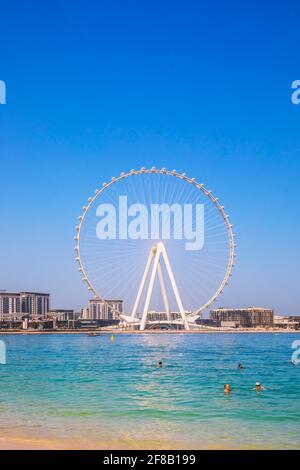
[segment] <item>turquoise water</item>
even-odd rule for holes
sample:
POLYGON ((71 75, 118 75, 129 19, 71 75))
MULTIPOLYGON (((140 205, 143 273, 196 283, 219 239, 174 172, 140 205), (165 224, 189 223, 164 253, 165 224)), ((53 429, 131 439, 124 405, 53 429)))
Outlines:
POLYGON ((12 435, 56 439, 66 443, 76 441, 82 448, 100 445, 113 447, 210 448, 300 448, 300 366, 292 366, 289 362, 293 351, 290 344, 300 338, 300 334, 212 334, 170 334, 116 335, 114 343, 110 341, 110 335, 91 337, 84 335, 0 335, 7 345, 7 365, 0 365, 0 436, 12 435), (250 390, 257 380, 270 389, 260 393, 250 390), (229 397, 223 395, 223 386, 228 381, 233 389, 229 397), (240 361, 246 366, 242 371, 236 367, 240 361), (154 365, 160 360, 164 361, 161 369, 154 365))

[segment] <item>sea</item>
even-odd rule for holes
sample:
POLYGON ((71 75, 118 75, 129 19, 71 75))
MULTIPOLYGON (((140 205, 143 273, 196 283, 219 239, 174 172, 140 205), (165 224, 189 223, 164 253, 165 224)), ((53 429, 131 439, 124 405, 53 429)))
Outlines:
POLYGON ((159 449, 300 449, 300 365, 291 365, 296 340, 300 341, 300 333, 171 333, 135 334, 107 334, 91 337, 86 334, 36 334, 0 335, 0 339, 6 343, 7 364, 0 364, 0 439, 16 438, 22 448, 28 442, 46 442, 56 448, 159 449), (253 390, 258 380, 266 389, 260 392, 253 390), (224 383, 230 383, 232 392, 224 396, 224 383), (244 369, 237 368, 240 362, 244 365, 244 369), (162 360, 162 368, 156 365, 162 360))

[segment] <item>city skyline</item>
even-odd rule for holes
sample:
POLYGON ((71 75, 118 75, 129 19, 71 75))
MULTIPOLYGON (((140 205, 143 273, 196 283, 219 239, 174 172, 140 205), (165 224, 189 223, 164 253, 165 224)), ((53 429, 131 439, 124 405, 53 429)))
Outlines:
POLYGON ((223 296, 213 307, 258 305, 268 307, 283 315, 298 313, 299 217, 299 135, 300 107, 291 103, 292 84, 300 75, 296 59, 299 52, 297 19, 300 5, 293 3, 294 16, 275 5, 271 9, 262 4, 260 14, 236 3, 234 10, 206 5, 202 7, 193 2, 173 10, 171 2, 135 6, 135 15, 129 15, 121 1, 116 9, 108 3, 102 11, 95 5, 87 12, 81 3, 75 6, 66 1, 58 10, 55 35, 52 29, 53 10, 36 25, 40 8, 38 2, 30 14, 22 4, 16 8, 11 4, 2 6, 4 22, 0 35, 4 44, 1 76, 7 87, 6 105, 0 107, 0 146, 2 177, 0 192, 1 224, 0 269, 0 288, 9 291, 50 291, 53 305, 77 310, 88 303, 89 295, 78 274, 73 257, 73 236, 78 214, 86 199, 101 182, 129 169, 153 166, 175 168, 202 182, 221 199, 230 215, 236 236, 237 258, 233 277, 223 296), (6 26, 13 17, 17 27, 14 33, 6 26), (257 33, 249 39, 254 20, 257 33), (76 28, 81 28, 82 34, 73 35, 76 28), (163 15, 156 14, 156 7, 163 11, 163 15), (47 33, 40 38, 39 29, 47 33))
MULTIPOLYGON (((81 315, 85 319, 86 311, 91 310, 89 318, 93 316, 96 318, 101 318, 100 312, 107 312, 109 305, 113 306, 112 313, 115 315, 121 313, 123 309, 122 305, 123 299, 108 299, 104 300, 98 297, 89 298, 87 304, 83 305, 78 309, 60 308, 58 304, 53 306, 50 300, 50 294, 31 291, 26 291, 14 292, 0 289, 0 319, 3 314, 14 316, 16 314, 29 314, 38 317, 46 317, 48 313, 57 312, 73 312, 81 315), (33 297, 31 301, 22 304, 22 299, 33 297), (38 300, 44 297, 43 304, 38 305, 38 300), (114 304, 119 304, 119 307, 115 307, 114 304), (6 304, 3 303, 6 299, 6 304), (92 316, 91 311, 94 311, 92 316)), ((233 307, 220 306, 215 309, 212 305, 204 311, 203 319, 214 311, 231 310, 243 311, 252 310, 265 310, 270 311, 270 309, 265 307, 250 305, 241 305, 233 307)), ((280 312, 273 312, 280 316, 287 316, 280 312)), ((150 313, 163 313, 153 309, 150 313)), ((179 315, 179 311, 173 311, 170 313, 179 315)), ((185 313, 191 313, 187 309, 185 313)), ((138 311, 139 315, 141 315, 141 311, 138 311)), ((165 316, 167 313, 163 312, 165 316)))

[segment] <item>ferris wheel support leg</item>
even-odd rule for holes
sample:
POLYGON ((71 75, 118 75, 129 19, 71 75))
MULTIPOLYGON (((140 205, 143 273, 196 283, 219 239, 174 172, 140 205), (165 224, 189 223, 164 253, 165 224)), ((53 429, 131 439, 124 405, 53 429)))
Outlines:
POLYGON ((170 280, 173 290, 174 294, 180 313, 184 326, 186 330, 189 330, 189 326, 185 313, 181 299, 180 295, 179 294, 174 275, 172 270, 168 256, 164 246, 161 242, 158 245, 158 249, 157 251, 162 253, 170 280))
MULTIPOLYGON (((147 318, 148 311, 152 295, 153 288, 157 270, 158 265, 160 256, 160 252, 157 248, 155 255, 155 257, 153 265, 150 279, 147 293, 144 307, 141 321, 140 325, 140 329, 141 331, 145 330, 147 318)), ((152 257, 154 254, 153 252, 152 257)))
POLYGON ((170 307, 166 289, 165 286, 162 270, 160 262, 158 264, 158 273, 161 290, 165 308, 168 321, 169 320, 171 320, 170 309, 170 307))
POLYGON ((141 282, 138 291, 136 299, 132 310, 131 317, 134 319, 136 315, 137 311, 141 298, 145 285, 149 271, 153 256, 153 253, 151 249, 150 251, 146 265, 141 282))

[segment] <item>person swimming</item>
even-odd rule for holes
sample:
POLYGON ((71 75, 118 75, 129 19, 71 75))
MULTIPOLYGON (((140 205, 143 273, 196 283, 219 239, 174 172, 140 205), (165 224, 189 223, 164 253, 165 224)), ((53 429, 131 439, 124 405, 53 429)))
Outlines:
POLYGON ((259 391, 268 390, 263 386, 262 386, 260 382, 256 382, 255 386, 252 390, 259 391))
POLYGON ((162 367, 163 364, 162 361, 160 361, 157 363, 157 367, 160 367, 158 368, 162 367))
POLYGON ((239 369, 244 369, 244 365, 241 363, 239 363, 238 366, 239 369))
POLYGON ((226 383, 224 386, 224 392, 225 394, 229 394, 231 391, 231 389, 230 384, 226 383))

